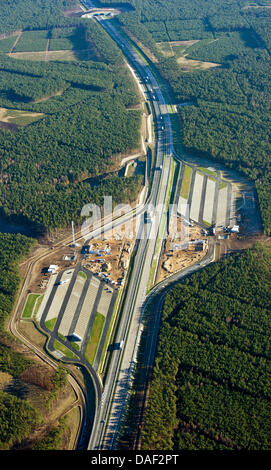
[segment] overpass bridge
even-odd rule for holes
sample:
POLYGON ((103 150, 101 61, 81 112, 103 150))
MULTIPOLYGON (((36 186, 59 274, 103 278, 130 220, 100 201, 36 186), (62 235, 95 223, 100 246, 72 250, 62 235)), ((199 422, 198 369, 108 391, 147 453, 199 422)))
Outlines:
POLYGON ((120 9, 112 8, 92 8, 87 11, 82 12, 80 15, 80 17, 85 18, 91 18, 99 16, 108 16, 112 17, 117 15, 121 13, 121 11, 120 9))

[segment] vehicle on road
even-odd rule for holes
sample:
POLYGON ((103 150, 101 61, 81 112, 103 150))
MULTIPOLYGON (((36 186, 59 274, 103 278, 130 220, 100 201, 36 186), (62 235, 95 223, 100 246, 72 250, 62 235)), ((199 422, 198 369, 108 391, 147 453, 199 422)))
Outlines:
POLYGON ((69 282, 71 280, 69 279, 65 279, 67 280, 62 280, 56 283, 55 285, 57 286, 62 285, 69 282))
POLYGON ((144 214, 144 221, 145 223, 149 223, 153 221, 154 215, 154 211, 152 210, 148 211, 147 210, 144 214))

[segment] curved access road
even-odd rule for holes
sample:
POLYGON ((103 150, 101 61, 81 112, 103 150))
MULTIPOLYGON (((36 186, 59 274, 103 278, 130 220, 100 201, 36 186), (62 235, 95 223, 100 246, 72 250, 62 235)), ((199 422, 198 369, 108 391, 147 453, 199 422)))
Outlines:
MULTIPOLYGON (((129 390, 134 372, 136 353, 139 342, 144 305, 147 295, 147 287, 150 276, 160 229, 162 215, 148 224, 144 223, 144 215, 143 213, 133 263, 129 279, 119 325, 115 341, 123 345, 123 349, 119 349, 112 352, 110 364, 102 397, 95 420, 89 443, 88 449, 102 449, 111 450, 115 449, 119 428, 122 421, 129 397, 129 390)), ((172 130, 170 118, 165 100, 155 78, 150 69, 143 61, 136 51, 114 28, 109 21, 98 20, 123 51, 134 71, 144 85, 148 98, 151 102, 156 123, 156 168, 152 182, 148 203, 155 207, 166 207, 167 192, 170 182, 170 170, 174 153, 172 130)), ((201 262, 175 275, 152 289, 150 297, 162 291, 164 296, 172 283, 207 264, 213 259, 213 250, 211 246, 208 255, 201 262)), ((151 367, 153 363, 159 324, 158 318, 155 326, 152 331, 150 352, 147 363, 151 367)))

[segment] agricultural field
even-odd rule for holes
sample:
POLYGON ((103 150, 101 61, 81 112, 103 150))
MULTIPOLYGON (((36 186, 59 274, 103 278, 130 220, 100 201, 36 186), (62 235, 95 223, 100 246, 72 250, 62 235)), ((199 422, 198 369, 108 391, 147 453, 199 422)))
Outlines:
MULTIPOLYGON (((75 400, 73 391, 67 381, 66 371, 61 367, 55 370, 39 360, 29 352, 26 357, 26 349, 20 342, 14 343, 11 336, 6 334, 6 323, 14 307, 20 283, 19 263, 28 255, 35 244, 34 239, 18 234, 8 234, 0 233, 0 240, 0 280, 1 296, 0 331, 1 335, 0 346, 0 401, 1 405, 0 428, 0 450, 9 450, 13 448, 32 449, 40 443, 46 448, 45 440, 50 436, 50 446, 61 448, 66 443, 62 439, 64 431, 60 425, 59 421, 67 409, 72 409, 76 412, 78 406, 73 404, 75 400), (58 440, 55 440, 52 434, 52 428, 58 436, 58 440)), ((22 324, 26 327, 31 324, 28 320, 37 311, 42 295, 29 294, 24 308, 22 324)), ((73 430, 73 424, 69 422, 67 429, 73 430)), ((66 445, 69 446, 69 438, 66 445)))

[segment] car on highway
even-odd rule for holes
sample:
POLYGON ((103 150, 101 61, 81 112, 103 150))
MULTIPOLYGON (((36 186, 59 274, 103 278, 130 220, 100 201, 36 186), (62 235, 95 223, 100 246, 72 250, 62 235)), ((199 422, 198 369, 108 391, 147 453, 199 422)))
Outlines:
POLYGON ((69 282, 71 280, 69 279, 65 279, 67 280, 62 280, 54 284, 57 286, 62 285, 69 282))

